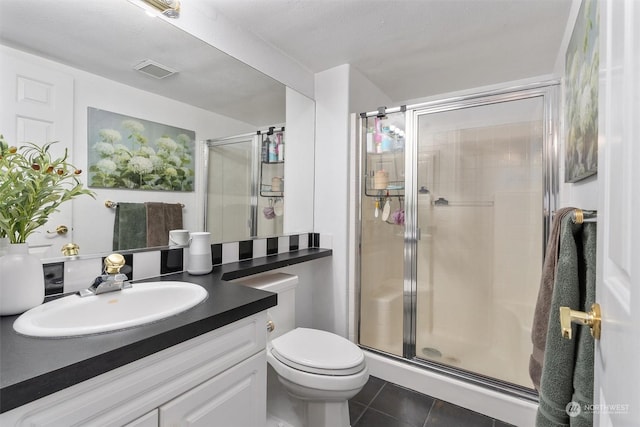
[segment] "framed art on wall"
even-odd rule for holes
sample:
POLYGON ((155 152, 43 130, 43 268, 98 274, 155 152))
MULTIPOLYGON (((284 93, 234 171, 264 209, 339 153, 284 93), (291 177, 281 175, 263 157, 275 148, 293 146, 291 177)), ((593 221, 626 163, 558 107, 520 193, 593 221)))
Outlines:
POLYGON ((597 140, 598 134, 598 94, 599 72, 599 20, 598 2, 594 0, 583 0, 578 15, 566 54, 565 81, 565 100, 564 104, 565 114, 565 182, 574 183, 597 173, 598 158, 597 154, 598 148, 597 140))
POLYGON ((89 172, 88 181, 89 187, 100 188, 177 191, 194 191, 194 158, 195 132, 163 124, 88 107, 88 158, 89 172))

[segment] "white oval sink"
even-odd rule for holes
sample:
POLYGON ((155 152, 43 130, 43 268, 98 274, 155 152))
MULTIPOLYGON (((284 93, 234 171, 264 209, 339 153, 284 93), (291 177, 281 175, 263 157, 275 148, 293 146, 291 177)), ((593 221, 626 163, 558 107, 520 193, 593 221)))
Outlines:
POLYGON ((208 294, 203 287, 192 283, 173 281, 159 281, 133 284, 132 287, 118 291, 84 297, 75 294, 45 303, 26 312, 16 319, 13 326, 15 331, 23 335, 39 337, 65 337, 86 335, 114 331, 141 325, 160 320, 183 312, 205 300, 208 294))

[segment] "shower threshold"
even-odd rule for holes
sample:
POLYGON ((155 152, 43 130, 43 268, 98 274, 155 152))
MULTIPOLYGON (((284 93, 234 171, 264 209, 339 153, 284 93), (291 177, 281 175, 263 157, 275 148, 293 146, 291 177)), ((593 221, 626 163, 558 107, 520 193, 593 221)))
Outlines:
MULTIPOLYGON (((528 401, 538 403, 538 394, 536 390, 519 385, 469 371, 447 364, 456 360, 449 360, 450 356, 444 356, 442 361, 437 361, 438 357, 428 356, 423 353, 422 357, 407 358, 362 345, 358 345, 363 349, 372 353, 403 363, 455 379, 460 380, 509 396, 514 397, 528 401)), ((426 347, 427 353, 434 355, 440 352, 438 349, 426 347)))

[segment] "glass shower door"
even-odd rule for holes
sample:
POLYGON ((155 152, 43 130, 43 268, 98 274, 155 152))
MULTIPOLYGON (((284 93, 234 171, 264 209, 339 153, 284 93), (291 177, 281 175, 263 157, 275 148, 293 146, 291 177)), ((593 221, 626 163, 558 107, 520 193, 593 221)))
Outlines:
POLYGON ((257 169, 257 144, 255 135, 226 140, 222 143, 208 143, 208 156, 206 229, 211 232, 214 239, 222 242, 246 240, 256 235, 257 197, 256 183, 257 169))
POLYGON ((526 387, 533 388, 528 375, 531 323, 540 280, 543 252, 544 208, 543 140, 544 136, 544 98, 534 97, 436 112, 418 111, 414 114, 417 150, 416 223, 420 231, 416 249, 415 318, 415 357, 526 387))

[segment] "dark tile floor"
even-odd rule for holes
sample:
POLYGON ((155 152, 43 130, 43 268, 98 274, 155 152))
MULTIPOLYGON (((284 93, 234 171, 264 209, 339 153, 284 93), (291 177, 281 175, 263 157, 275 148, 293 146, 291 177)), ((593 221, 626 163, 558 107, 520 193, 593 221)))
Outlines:
POLYGON ((469 410, 396 385, 375 377, 370 377, 368 382, 359 394, 349 401, 350 420, 352 427, 506 427, 510 425, 503 422, 469 410))

